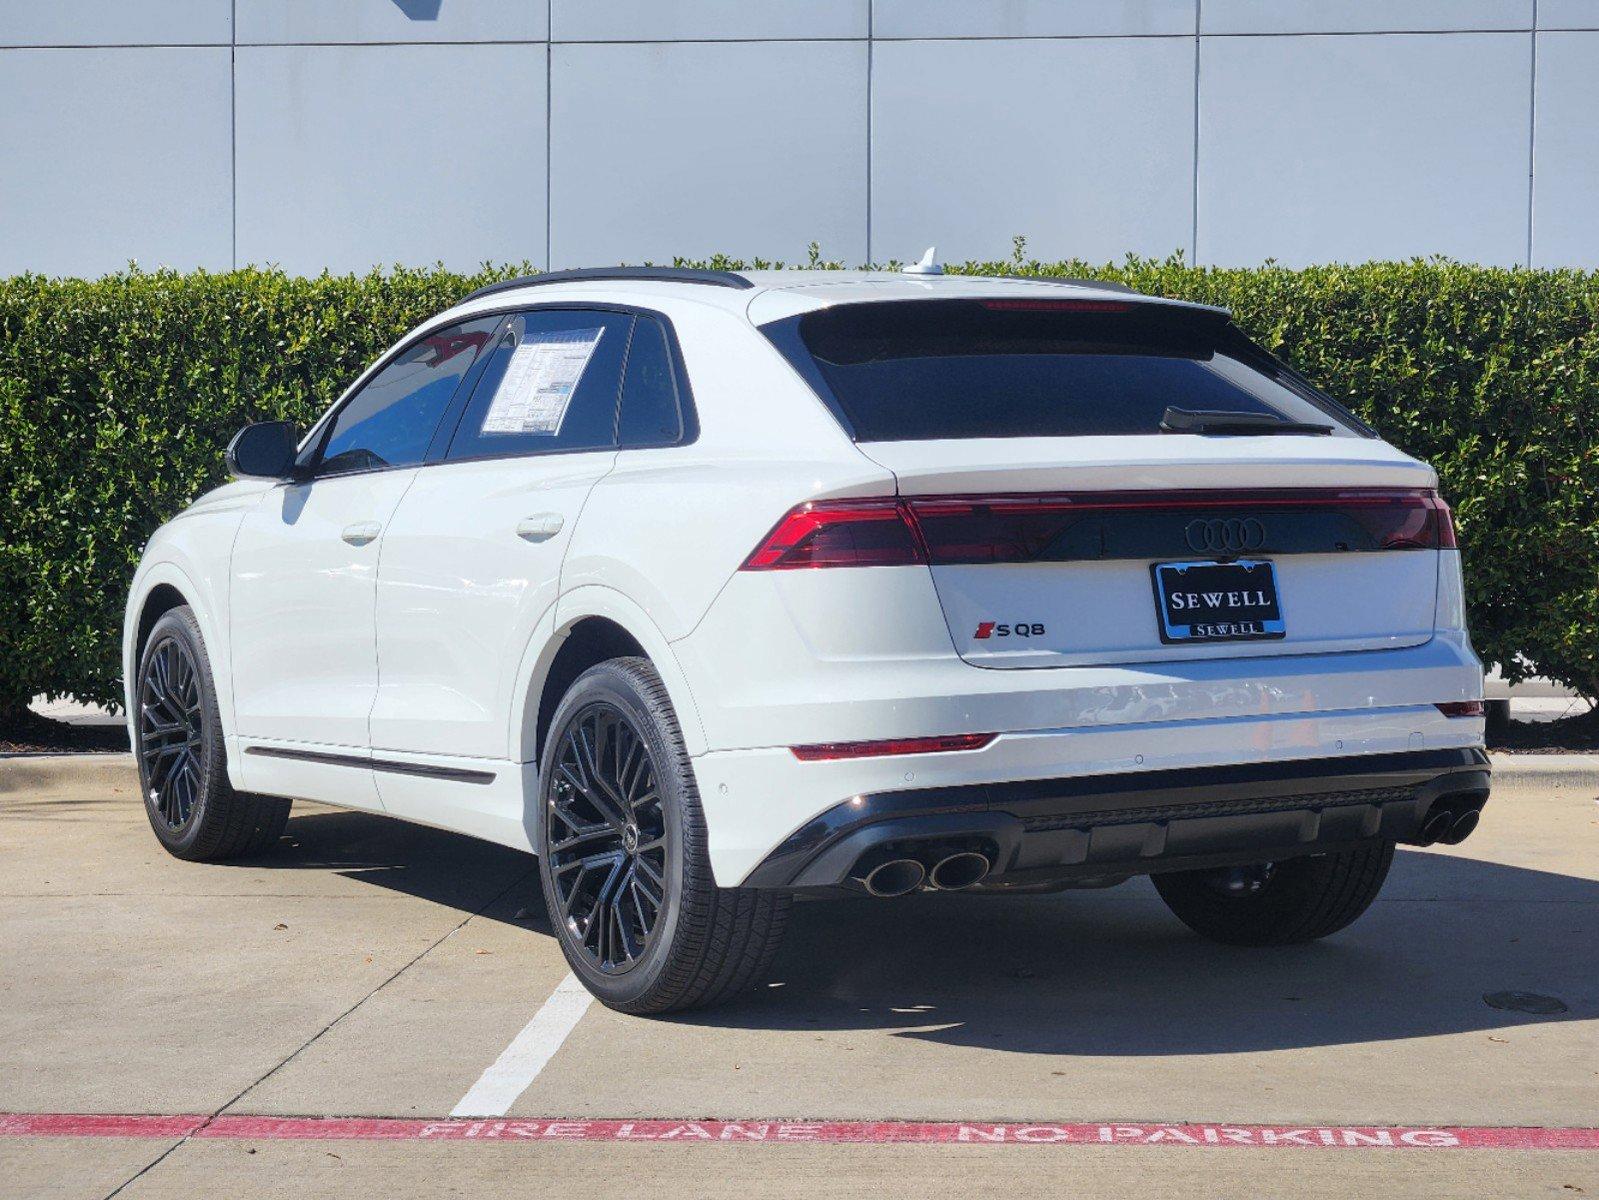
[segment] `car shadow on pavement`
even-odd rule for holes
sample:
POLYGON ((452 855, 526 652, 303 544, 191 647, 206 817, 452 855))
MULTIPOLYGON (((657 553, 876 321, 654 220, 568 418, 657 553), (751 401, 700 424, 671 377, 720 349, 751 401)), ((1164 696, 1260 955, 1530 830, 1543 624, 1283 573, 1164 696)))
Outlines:
MULTIPOLYGON (((659 1019, 710 1027, 812 1031, 875 1030, 932 1043, 1061 1056, 1217 1054, 1392 1040, 1599 1017, 1599 881, 1445 854, 1401 849, 1380 901, 1355 925, 1315 944, 1263 949, 1220 946, 1193 935, 1166 910, 1146 878, 1111 889, 1030 896, 926 894, 894 900, 813 901, 796 904, 787 940, 767 976, 747 996, 720 1008, 659 1019), (1568 1010, 1540 1015, 1492 1007, 1483 997, 1505 991, 1557 997, 1568 1010)), ((460 836, 355 813, 314 813, 291 820, 289 842, 270 858, 277 867, 331 868, 348 877, 472 912, 502 896, 484 915, 546 937, 551 933, 528 856, 460 836)))

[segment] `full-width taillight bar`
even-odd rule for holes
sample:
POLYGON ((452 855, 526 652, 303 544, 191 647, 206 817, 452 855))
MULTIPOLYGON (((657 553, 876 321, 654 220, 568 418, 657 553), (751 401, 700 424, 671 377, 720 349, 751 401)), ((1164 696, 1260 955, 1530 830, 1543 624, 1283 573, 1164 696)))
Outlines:
POLYGON ((1206 511, 1246 509, 1263 514, 1282 509, 1333 509, 1363 524, 1382 550, 1451 549, 1457 545, 1451 511, 1434 489, 1277 489, 1248 492, 1186 491, 1139 491, 861 499, 808 502, 785 515, 744 563, 745 571, 854 566, 943 565, 1029 561, 1049 545, 1064 525, 1081 516, 1114 511, 1206 511))

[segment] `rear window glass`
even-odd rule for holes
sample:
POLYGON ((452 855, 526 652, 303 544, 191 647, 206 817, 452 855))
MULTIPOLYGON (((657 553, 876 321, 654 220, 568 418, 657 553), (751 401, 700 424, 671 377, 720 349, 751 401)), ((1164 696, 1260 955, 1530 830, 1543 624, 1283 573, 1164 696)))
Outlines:
POLYGON ((1007 298, 846 304, 763 326, 763 330, 814 386, 857 441, 1159 434, 1168 406, 1196 412, 1246 415, 1332 426, 1334 435, 1360 436, 1353 418, 1252 345, 1220 312, 1113 300, 1052 301, 1007 298))

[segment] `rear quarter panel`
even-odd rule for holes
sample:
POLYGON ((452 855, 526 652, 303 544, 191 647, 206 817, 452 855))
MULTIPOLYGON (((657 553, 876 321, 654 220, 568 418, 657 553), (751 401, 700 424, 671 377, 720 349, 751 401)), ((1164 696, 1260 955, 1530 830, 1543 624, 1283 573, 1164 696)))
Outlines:
MULTIPOLYGON (((818 496, 892 495, 893 474, 861 454, 793 369, 740 314, 691 303, 661 306, 676 330, 699 420, 700 436, 688 446, 621 451, 612 470, 591 492, 571 541, 562 572, 562 593, 595 586, 611 588, 637 603, 668 642, 683 638, 695 627, 723 586, 779 518, 794 505, 818 496)), ((562 619, 572 616, 563 604, 562 619)))

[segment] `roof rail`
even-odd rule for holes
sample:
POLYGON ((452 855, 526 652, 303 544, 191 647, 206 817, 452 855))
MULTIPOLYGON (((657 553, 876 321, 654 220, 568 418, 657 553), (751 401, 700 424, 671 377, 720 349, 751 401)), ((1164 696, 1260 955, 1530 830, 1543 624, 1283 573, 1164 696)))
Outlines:
POLYGON ((1134 295, 1144 295, 1127 285, 1119 282, 1080 277, 1047 276, 1006 274, 997 277, 1005 279, 1051 284, 1069 285, 1107 290, 1134 295))
POLYGON ((461 303, 509 290, 544 284, 591 281, 645 281, 687 283, 747 290, 754 286, 747 278, 732 271, 673 267, 631 267, 621 266, 572 269, 553 271, 501 281, 475 290, 462 299, 461 303))

